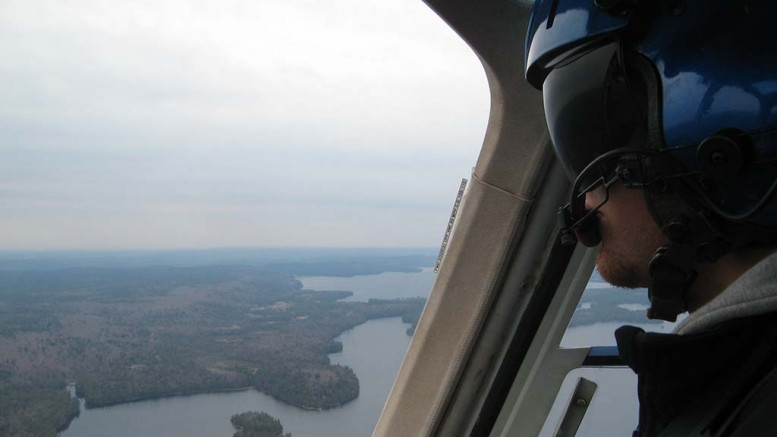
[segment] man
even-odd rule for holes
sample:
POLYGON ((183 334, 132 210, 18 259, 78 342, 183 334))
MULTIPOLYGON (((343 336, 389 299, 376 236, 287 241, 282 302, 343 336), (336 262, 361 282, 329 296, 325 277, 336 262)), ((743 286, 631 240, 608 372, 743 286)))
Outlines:
POLYGON ((622 287, 648 287, 651 302, 648 317, 674 321, 681 312, 691 312, 673 334, 646 333, 635 327, 621 327, 616 333, 621 358, 639 375, 640 422, 634 436, 777 436, 777 317, 777 223, 777 53, 772 44, 776 1, 540 0, 535 4, 527 42, 526 76, 543 94, 546 116, 555 152, 574 181, 570 203, 565 209, 565 240, 592 246, 602 243, 596 265, 605 280, 622 287))

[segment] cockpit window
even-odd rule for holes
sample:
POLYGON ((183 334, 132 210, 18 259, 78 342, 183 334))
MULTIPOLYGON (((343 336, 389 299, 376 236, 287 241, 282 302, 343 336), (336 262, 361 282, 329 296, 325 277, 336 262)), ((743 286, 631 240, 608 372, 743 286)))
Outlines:
POLYGON ((415 0, 383 1, 235 0, 106 2, 41 0, 0 2, 0 282, 0 435, 72 436, 230 436, 240 428, 245 434, 355 437, 368 436, 378 418, 435 277, 432 271, 461 179, 468 177, 483 138, 490 101, 482 66, 464 42, 422 2, 415 0))

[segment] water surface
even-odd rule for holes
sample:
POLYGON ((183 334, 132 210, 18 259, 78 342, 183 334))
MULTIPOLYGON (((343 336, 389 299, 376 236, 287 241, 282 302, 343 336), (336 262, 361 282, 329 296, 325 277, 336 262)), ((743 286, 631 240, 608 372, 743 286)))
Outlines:
POLYGON ((311 276, 297 278, 303 283, 304 288, 315 290, 328 290, 351 291, 355 294, 342 301, 360 301, 365 302, 372 298, 377 299, 392 299, 401 298, 428 297, 435 278, 434 268, 424 268, 419 272, 406 273, 400 272, 387 272, 375 275, 365 275, 349 277, 311 276))

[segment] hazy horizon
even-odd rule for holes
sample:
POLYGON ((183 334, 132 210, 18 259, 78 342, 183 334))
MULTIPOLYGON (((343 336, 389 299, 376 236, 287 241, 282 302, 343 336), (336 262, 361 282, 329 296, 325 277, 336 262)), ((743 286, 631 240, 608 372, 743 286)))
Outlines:
POLYGON ((439 248, 426 247, 422 248, 362 248, 288 247, 284 248, 230 248, 186 249, 70 250, 12 251, 0 250, 0 271, 45 271, 78 268, 120 268, 238 266, 270 266, 281 271, 299 270, 292 267, 319 265, 339 266, 340 272, 346 266, 369 266, 365 272, 376 272, 381 265, 388 271, 403 271, 409 268, 429 267, 434 265, 437 259, 439 248))
POLYGON ((127 252, 173 252, 178 251, 185 252, 208 251, 249 251, 258 250, 281 251, 312 250, 355 251, 420 251, 439 250, 439 247, 429 246, 233 246, 215 247, 160 247, 102 248, 98 247, 92 248, 45 248, 11 249, 0 248, 0 254, 48 252, 53 253, 67 253, 71 252, 76 253, 98 253, 102 252, 106 253, 127 252))

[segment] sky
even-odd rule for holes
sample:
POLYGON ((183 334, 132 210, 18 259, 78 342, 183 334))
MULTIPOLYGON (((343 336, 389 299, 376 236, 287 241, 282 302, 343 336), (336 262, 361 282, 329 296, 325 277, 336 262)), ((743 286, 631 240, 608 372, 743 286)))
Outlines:
POLYGON ((482 66, 464 42, 420 0, 257 0, 173 1, 2 0, 0 8, 0 250, 257 247, 432 247, 440 245, 461 178, 469 176, 482 142, 488 115, 488 90, 482 66))

